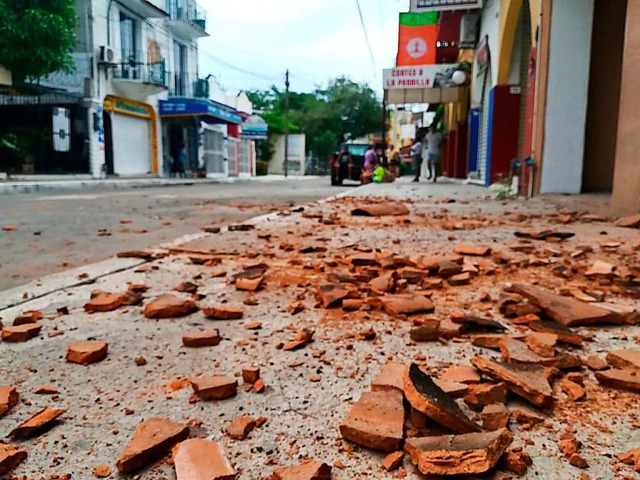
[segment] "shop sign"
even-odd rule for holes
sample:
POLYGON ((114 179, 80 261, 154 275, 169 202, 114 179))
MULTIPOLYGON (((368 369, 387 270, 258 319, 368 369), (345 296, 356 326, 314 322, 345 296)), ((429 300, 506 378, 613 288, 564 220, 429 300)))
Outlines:
POLYGON ((437 80, 444 75, 448 76, 448 72, 452 69, 458 69, 458 64, 441 64, 437 65, 427 65, 412 67, 399 67, 383 70, 383 88, 386 90, 409 89, 415 89, 434 88, 444 86, 437 80))
POLYGON ((446 11, 457 10, 476 9, 481 9, 483 4, 483 0, 411 0, 410 12, 446 11))

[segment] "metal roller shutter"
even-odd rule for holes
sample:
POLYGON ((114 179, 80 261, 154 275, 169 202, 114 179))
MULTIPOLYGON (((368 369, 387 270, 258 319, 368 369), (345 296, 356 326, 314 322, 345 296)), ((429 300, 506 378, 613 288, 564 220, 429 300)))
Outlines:
POLYGON ((224 157, 224 133, 210 129, 205 127, 204 136, 204 161, 207 174, 211 174, 215 176, 227 175, 224 157))
POLYGON ((483 89, 482 103, 480 109, 479 136, 477 175, 477 179, 486 184, 487 179, 486 177, 487 165, 489 161, 489 154, 488 150, 489 138, 489 124, 490 96, 492 81, 490 64, 487 68, 483 89))
POLYGON ((518 142, 518 158, 523 159, 524 143, 527 113, 528 86, 529 61, 531 50, 531 19, 529 1, 525 0, 522 5, 521 18, 521 45, 520 68, 520 89, 521 93, 520 112, 520 118, 518 142))
POLYGON ((150 173, 152 168, 151 155, 151 125, 148 119, 118 114, 114 114, 112 123, 113 139, 114 172, 119 175, 138 175, 150 173))

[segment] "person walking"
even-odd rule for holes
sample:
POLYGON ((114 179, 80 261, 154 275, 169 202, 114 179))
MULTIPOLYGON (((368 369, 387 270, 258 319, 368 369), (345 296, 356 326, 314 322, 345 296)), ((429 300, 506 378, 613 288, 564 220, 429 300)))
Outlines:
POLYGON ((443 138, 443 134, 437 131, 435 125, 430 125, 429 132, 426 136, 427 150, 427 158, 428 180, 433 179, 434 184, 437 180, 438 172, 440 166, 441 156, 441 145, 443 138))
POLYGON ((419 182, 420 175, 421 171, 422 161, 422 149, 423 151, 422 141, 417 137, 411 147, 410 154, 412 158, 412 165, 414 173, 414 177, 413 182, 419 182))

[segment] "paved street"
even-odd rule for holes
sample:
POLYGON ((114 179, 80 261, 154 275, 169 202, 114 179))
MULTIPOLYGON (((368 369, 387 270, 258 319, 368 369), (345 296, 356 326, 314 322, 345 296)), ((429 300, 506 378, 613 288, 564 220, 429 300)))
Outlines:
POLYGON ((23 284, 41 276, 105 259, 122 250, 141 249, 173 240, 184 235, 200 232, 202 226, 215 226, 245 219, 285 206, 303 203, 337 194, 349 188, 330 187, 328 179, 264 182, 258 180, 229 184, 132 189, 67 191, 55 193, 6 195, 0 196, 0 227, 17 226, 17 231, 0 231, 0 291, 23 284))

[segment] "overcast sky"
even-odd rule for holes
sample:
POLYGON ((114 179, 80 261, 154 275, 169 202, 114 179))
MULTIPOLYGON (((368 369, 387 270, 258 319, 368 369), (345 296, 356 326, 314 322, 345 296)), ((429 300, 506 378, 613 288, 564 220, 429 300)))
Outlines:
POLYGON ((292 91, 311 91, 318 85, 325 85, 329 78, 345 75, 359 82, 367 82, 376 90, 381 89, 381 69, 393 66, 397 48, 398 12, 407 10, 409 0, 360 0, 366 26, 374 56, 375 70, 372 65, 358 15, 356 0, 198 0, 208 11, 207 30, 211 36, 200 40, 200 73, 202 77, 212 72, 229 92, 259 88, 267 88, 274 84, 283 86, 285 69, 290 68, 292 91))

